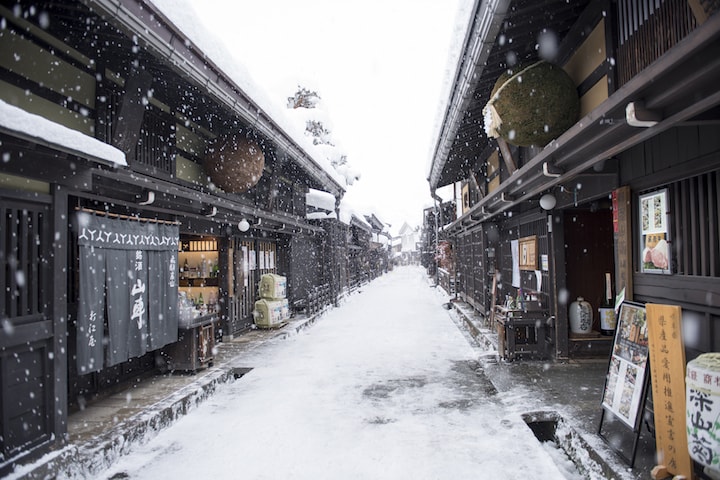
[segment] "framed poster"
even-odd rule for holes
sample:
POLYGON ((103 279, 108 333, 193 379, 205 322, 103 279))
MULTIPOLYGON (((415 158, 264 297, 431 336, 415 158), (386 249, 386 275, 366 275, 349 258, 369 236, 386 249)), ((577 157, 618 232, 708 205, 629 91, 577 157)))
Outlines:
POLYGON ((648 379, 648 332, 645 308, 642 304, 631 302, 623 302, 620 307, 615 337, 602 399, 602 405, 605 410, 613 414, 634 430, 638 430, 641 417, 640 407, 643 403, 648 379))
POLYGON ((641 246, 640 269, 642 273, 658 273, 671 274, 671 264, 669 240, 668 202, 667 204, 668 193, 667 189, 657 191, 639 196, 640 248, 641 246))

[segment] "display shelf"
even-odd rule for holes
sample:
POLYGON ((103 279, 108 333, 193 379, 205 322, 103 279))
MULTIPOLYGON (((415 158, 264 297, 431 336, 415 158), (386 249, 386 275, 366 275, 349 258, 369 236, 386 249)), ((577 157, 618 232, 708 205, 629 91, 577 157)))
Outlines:
POLYGON ((207 278, 180 278, 179 283, 179 287, 194 287, 198 288, 207 287, 218 287, 218 277, 209 277, 207 278))

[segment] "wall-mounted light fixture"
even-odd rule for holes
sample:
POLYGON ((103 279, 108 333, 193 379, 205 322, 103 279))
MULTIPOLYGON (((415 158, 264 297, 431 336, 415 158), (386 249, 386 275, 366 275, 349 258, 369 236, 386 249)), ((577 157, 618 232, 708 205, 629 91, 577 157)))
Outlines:
POLYGON ((548 193, 540 197, 539 203, 542 209, 547 210, 552 210, 555 206, 557 202, 556 198, 552 193, 548 193))
POLYGON ((249 230, 250 226, 248 220, 243 218, 238 224, 238 227, 241 232, 245 232, 249 230))

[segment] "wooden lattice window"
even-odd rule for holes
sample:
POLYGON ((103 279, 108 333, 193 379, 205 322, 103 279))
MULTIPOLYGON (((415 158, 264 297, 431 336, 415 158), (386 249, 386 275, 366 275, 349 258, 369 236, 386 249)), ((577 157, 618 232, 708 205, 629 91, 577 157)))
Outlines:
POLYGON ((687 0, 618 0, 617 4, 618 42, 618 83, 622 86, 670 49, 696 27, 696 21, 688 4, 687 0))
POLYGON ((720 170, 674 183, 670 188, 670 198, 671 222, 673 230, 673 241, 671 245, 675 262, 673 273, 695 276, 720 277, 720 252, 718 248, 720 241, 720 199, 718 190, 720 186, 720 170))

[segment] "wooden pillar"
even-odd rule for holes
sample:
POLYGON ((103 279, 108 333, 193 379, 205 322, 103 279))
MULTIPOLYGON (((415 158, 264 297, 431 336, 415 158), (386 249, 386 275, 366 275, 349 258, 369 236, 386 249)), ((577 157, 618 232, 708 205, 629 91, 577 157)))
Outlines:
POLYGON ((633 300, 633 273, 634 269, 632 252, 633 248, 632 233, 632 210, 631 212, 632 200, 631 191, 629 186, 623 186, 614 191, 612 195, 613 207, 613 220, 614 244, 616 263, 615 281, 616 285, 615 290, 618 294, 625 287, 625 299, 629 300, 633 300))
POLYGON ((53 325, 53 347, 52 375, 55 381, 51 390, 53 398, 49 399, 55 437, 61 444, 68 440, 67 430, 68 408, 68 356, 67 333, 68 313, 67 309, 68 297, 67 285, 68 233, 68 195, 65 189, 57 185, 52 185, 53 204, 52 229, 54 233, 54 239, 51 245, 47 250, 52 252, 52 302, 49 312, 53 325))
POLYGON ((565 254, 564 223, 563 212, 557 211, 552 215, 548 215, 548 227, 550 259, 551 303, 551 315, 555 315, 555 355, 557 359, 569 359, 569 339, 568 316, 569 296, 566 283, 565 254))

